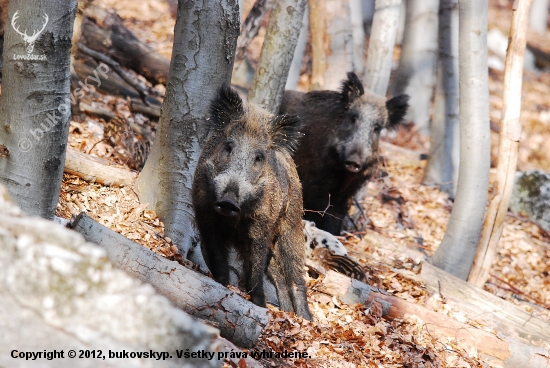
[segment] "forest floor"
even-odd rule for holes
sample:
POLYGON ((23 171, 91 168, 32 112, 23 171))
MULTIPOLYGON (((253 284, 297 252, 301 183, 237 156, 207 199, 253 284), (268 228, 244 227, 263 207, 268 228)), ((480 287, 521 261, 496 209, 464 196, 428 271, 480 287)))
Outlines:
MULTIPOLYGON (((253 350, 271 349, 278 352, 287 349, 306 351, 315 358, 303 360, 268 361, 273 366, 334 367, 488 367, 494 365, 479 358, 477 350, 453 340, 445 341, 437 340, 420 320, 414 319, 388 321, 378 316, 363 305, 348 306, 325 294, 315 293, 310 287, 309 304, 315 320, 311 323, 271 307, 272 321, 253 350)), ((363 204, 366 212, 372 223, 371 230, 408 247, 421 250, 429 256, 434 253, 442 240, 453 204, 443 192, 421 184, 425 161, 400 162, 388 156, 385 166, 388 176, 369 183, 369 195, 363 204)), ((518 306, 528 312, 550 322, 550 237, 534 223, 511 214, 507 218, 485 290, 518 306)), ((89 183, 65 173, 57 216, 69 219, 83 211, 102 224, 170 259, 178 259, 177 249, 164 234, 163 225, 154 212, 139 203, 137 196, 131 188, 110 187, 89 183)), ((418 264, 402 255, 382 253, 359 233, 340 238, 351 254, 365 267, 370 284, 408 301, 416 303, 464 323, 473 325, 478 322, 467 319, 456 305, 428 292, 424 285, 399 273, 396 269, 419 273, 418 264)), ((537 168, 550 172, 550 72, 526 72, 524 78, 521 119, 523 130, 518 170, 537 168)), ((170 58, 174 21, 164 0, 149 0, 137 3, 130 0, 97 0, 96 3, 107 9, 114 9, 124 20, 128 28, 165 57, 170 58)), ((71 121, 69 144, 75 149, 124 164, 113 147, 102 141, 105 121, 92 116, 86 116, 80 121, 71 121)), ((493 167, 498 143, 498 125, 502 106, 503 72, 490 69, 490 79, 493 167)), ((89 96, 94 106, 109 110, 122 117, 155 127, 157 123, 138 114, 133 116, 125 99, 95 93, 89 96)), ((428 141, 409 128, 402 128, 390 142, 423 153, 428 153, 428 141)), ((491 0, 491 27, 498 27, 507 35, 506 23, 511 21, 511 1, 491 0)), ((251 47, 248 57, 253 61, 257 60, 264 32, 262 29, 251 47)), ((307 87, 307 73, 301 79, 302 89, 307 87)), ((246 0, 245 15, 253 2, 246 0)), ((309 279, 309 286, 317 281, 309 279)))

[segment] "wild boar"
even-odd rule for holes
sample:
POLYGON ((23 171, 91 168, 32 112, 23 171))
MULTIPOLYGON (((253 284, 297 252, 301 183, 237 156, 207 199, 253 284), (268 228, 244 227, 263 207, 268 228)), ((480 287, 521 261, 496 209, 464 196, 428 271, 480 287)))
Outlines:
POLYGON ((303 131, 305 134, 294 156, 299 176, 302 183, 305 214, 304 219, 315 222, 318 228, 339 236, 342 229, 342 222, 349 208, 349 202, 359 189, 375 174, 379 158, 378 147, 380 132, 383 128, 393 129, 400 123, 408 110, 408 95, 401 95, 387 100, 365 89, 355 73, 348 73, 348 79, 343 82, 341 92, 331 91, 314 91, 307 93, 292 91, 285 91, 280 110, 280 114, 297 114, 305 124, 303 131))
POLYGON ((211 104, 211 133, 200 156, 193 182, 192 197, 204 260, 217 281, 224 285, 229 283, 230 264, 228 260, 231 255, 236 253, 243 266, 240 283, 244 285, 254 304, 265 307, 266 303, 263 284, 265 275, 274 284, 281 309, 294 312, 302 317, 312 319, 307 303, 304 269, 305 260, 303 226, 301 220, 303 212, 301 185, 291 156, 301 136, 301 121, 295 116, 285 115, 275 116, 252 104, 245 104, 231 87, 223 86, 211 104))

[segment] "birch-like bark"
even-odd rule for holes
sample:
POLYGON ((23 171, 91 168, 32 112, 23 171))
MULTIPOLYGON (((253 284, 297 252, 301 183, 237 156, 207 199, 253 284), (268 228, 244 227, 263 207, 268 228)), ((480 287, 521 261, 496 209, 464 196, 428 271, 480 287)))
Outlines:
POLYGON ((301 69, 305 51, 307 45, 309 33, 309 14, 308 9, 306 3, 306 8, 304 12, 300 33, 292 61, 289 71, 285 88, 287 90, 296 90, 300 76, 301 69))
POLYGON ((11 0, 9 6, 4 38, 2 93, 0 109, 0 183, 5 185, 15 202, 28 214, 53 219, 60 191, 67 145, 71 100, 70 95, 70 55, 73 24, 77 5, 76 0, 67 0, 50 1, 48 7, 44 2, 37 0, 11 0))
MULTIPOLYGON (((201 149, 207 135, 205 123, 209 115, 210 102, 224 83, 229 83, 232 69, 237 38, 239 34, 239 16, 238 1, 232 0, 187 2, 180 0, 178 6, 178 14, 174 33, 175 37, 168 83, 157 135, 147 162, 136 183, 141 203, 148 203, 157 213, 164 223, 166 233, 177 245, 182 255, 186 258, 191 247, 198 251, 198 235, 194 221, 194 213, 191 200, 192 180, 201 149)), ((194 259, 190 257, 193 261, 204 264, 201 257, 194 259)))
POLYGON ((487 1, 467 0, 459 0, 459 58, 460 114, 460 161, 457 193, 453 209, 445 235, 440 246, 432 258, 433 265, 464 280, 468 277, 475 255, 482 227, 487 197, 490 163, 490 141, 487 48, 487 28, 488 6, 487 1))
POLYGON ((346 79, 346 73, 353 70, 353 45, 351 21, 349 10, 349 4, 348 0, 310 0, 310 32, 312 36, 312 90, 334 90, 340 87, 342 80, 346 79))
POLYGON ((375 10, 365 69, 365 74, 363 81, 364 87, 380 95, 386 96, 393 60, 393 55, 401 7, 401 0, 376 0, 375 5, 375 10))
POLYGON ((395 96, 407 93, 410 97, 406 120, 414 122, 419 132, 425 135, 429 135, 430 108, 434 89, 436 72, 436 64, 438 49, 438 20, 439 0, 408 0, 406 4, 405 21, 405 29, 398 68, 393 79, 390 94, 395 96))
POLYGON ((439 50, 434 107, 434 111, 431 123, 430 146, 430 152, 423 182, 426 185, 435 185, 454 199, 456 191, 458 175, 459 151, 459 97, 458 74, 459 67, 458 60, 458 0, 441 0, 440 4, 438 28, 439 40, 439 50))
POLYGON ((499 153, 496 178, 494 185, 494 194, 491 198, 487 211, 475 259, 468 281, 482 288, 489 276, 490 268, 495 256, 498 242, 502 231, 514 185, 522 127, 520 121, 524 53, 526 48, 526 37, 528 24, 530 0, 519 0, 513 13, 509 44, 506 57, 504 83, 503 102, 503 108, 500 127, 499 153))
POLYGON ((307 0, 280 0, 275 2, 271 11, 269 22, 258 65, 252 81, 248 96, 248 100, 274 113, 278 111, 284 91, 290 67, 299 36, 307 0))
POLYGON ((362 6, 362 0, 349 0, 350 18, 352 29, 353 51, 353 70, 361 79, 364 72, 364 64, 363 60, 365 48, 365 39, 364 24, 362 6))
POLYGON ((549 0, 533 0, 529 16, 529 28, 531 28, 543 35, 546 34, 549 9, 549 0))

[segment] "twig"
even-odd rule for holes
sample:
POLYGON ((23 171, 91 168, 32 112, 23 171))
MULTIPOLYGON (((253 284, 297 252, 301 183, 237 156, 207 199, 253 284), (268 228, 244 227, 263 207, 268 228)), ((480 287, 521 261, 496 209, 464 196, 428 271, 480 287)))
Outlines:
POLYGON ((550 310, 550 305, 547 304, 541 300, 536 297, 530 295, 517 288, 509 282, 505 280, 500 278, 492 273, 489 275, 494 278, 498 281, 503 283, 507 285, 511 288, 514 293, 522 295, 534 301, 540 306, 548 310, 550 310))

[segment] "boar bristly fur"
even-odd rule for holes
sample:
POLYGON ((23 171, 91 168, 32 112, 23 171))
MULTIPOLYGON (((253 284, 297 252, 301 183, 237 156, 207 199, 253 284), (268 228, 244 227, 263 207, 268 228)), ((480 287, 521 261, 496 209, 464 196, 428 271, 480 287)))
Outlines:
POLYGON ((348 73, 348 79, 343 82, 341 92, 331 91, 314 91, 307 93, 292 91, 286 91, 281 104, 280 114, 297 114, 305 124, 303 131, 305 135, 295 153, 294 158, 303 188, 305 219, 316 223, 317 227, 336 235, 340 234, 343 220, 349 208, 349 201, 364 184, 373 177, 376 171, 379 158, 378 147, 380 132, 383 128, 393 129, 400 124, 408 109, 408 95, 401 95, 387 100, 365 89, 358 78, 354 73, 348 73))
POLYGON ((276 288, 281 309, 294 312, 303 317, 311 319, 307 303, 304 275, 304 239, 301 219, 303 211, 301 185, 291 155, 297 146, 300 136, 301 121, 294 115, 275 116, 252 104, 245 104, 231 88, 225 85, 211 105, 211 134, 200 156, 193 183, 193 204, 201 240, 201 247, 205 261, 216 280, 224 285, 229 283, 229 268, 228 257, 230 249, 234 249, 243 264, 240 282, 251 296, 251 301, 262 307, 266 306, 263 284, 265 274, 272 281, 276 288))

